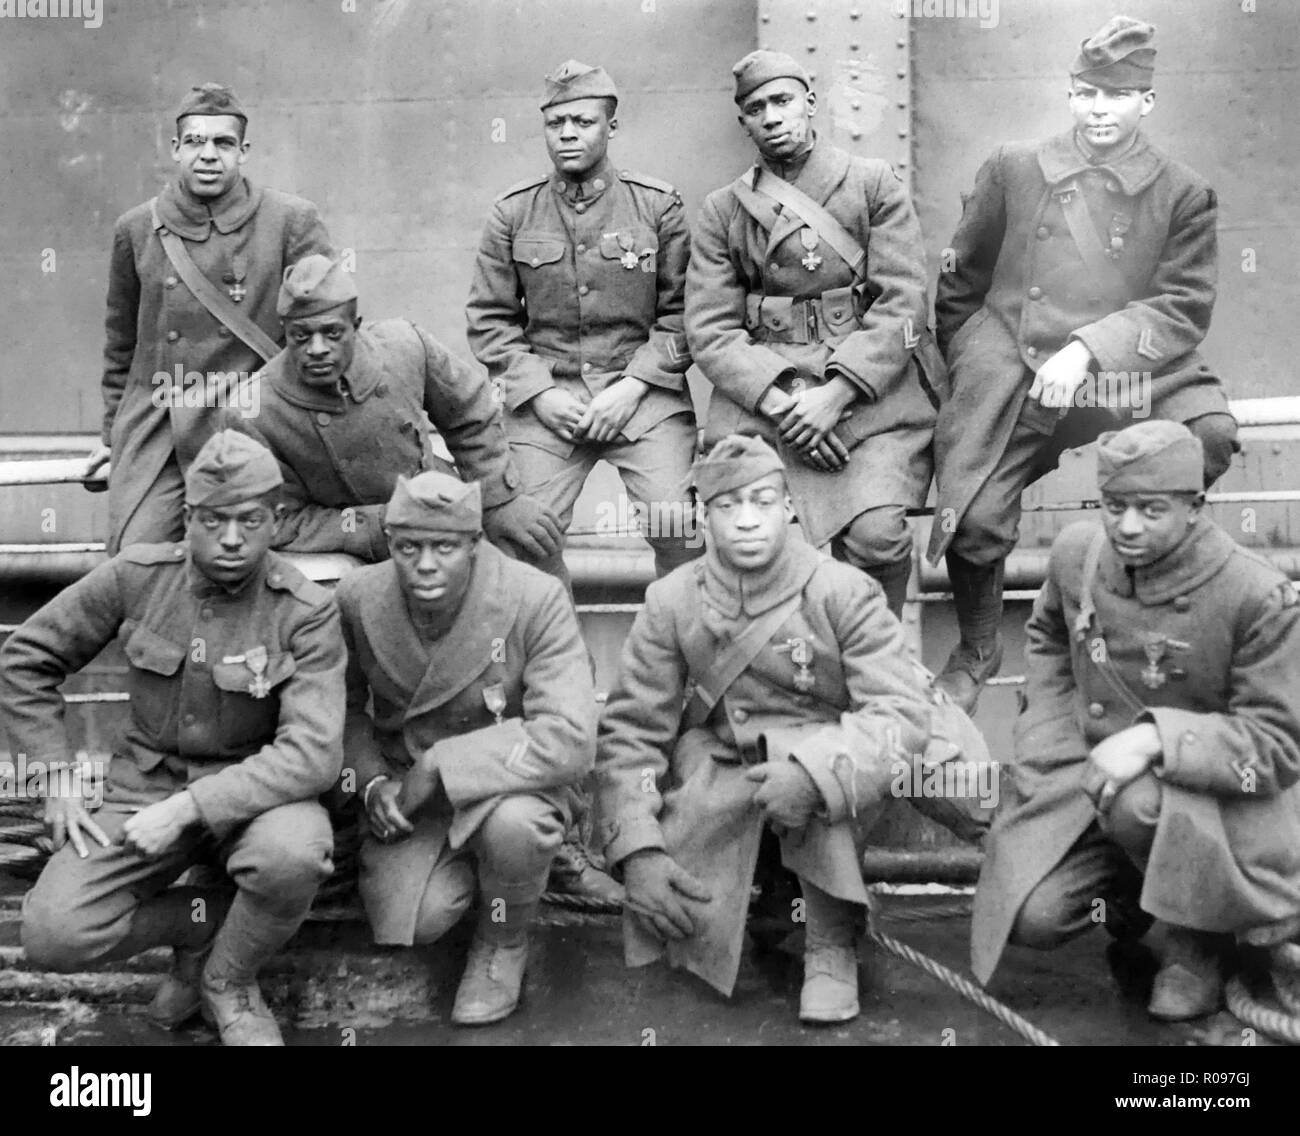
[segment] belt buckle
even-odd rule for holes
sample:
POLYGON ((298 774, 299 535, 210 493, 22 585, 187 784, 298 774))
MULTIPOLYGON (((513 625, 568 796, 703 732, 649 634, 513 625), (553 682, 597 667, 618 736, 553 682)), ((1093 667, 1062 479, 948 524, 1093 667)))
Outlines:
POLYGON ((810 344, 819 342, 819 323, 815 306, 816 300, 809 299, 802 301, 805 341, 810 344))
POLYGON ((745 743, 737 742, 737 748, 740 758, 740 764, 747 767, 763 763, 763 756, 757 741, 745 743))

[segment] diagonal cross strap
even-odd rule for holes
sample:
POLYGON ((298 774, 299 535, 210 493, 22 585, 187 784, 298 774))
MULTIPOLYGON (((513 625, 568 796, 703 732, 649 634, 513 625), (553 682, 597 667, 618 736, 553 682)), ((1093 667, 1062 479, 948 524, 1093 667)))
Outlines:
POLYGON ((160 239, 165 253, 181 279, 204 308, 265 361, 272 359, 282 349, 209 280, 193 261, 182 238, 169 230, 159 216, 156 196, 150 203, 152 224, 160 239))
POLYGON ((1128 294, 1130 286, 1114 263, 1105 252, 1077 181, 1070 181, 1051 192, 1059 203, 1072 238, 1089 272, 1104 291, 1117 295, 1128 294))

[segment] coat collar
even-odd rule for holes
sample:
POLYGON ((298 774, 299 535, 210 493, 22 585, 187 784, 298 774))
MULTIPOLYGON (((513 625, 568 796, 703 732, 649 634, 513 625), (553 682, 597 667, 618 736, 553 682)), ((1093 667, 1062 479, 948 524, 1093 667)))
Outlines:
MULTIPOLYGON (((290 358, 288 350, 284 349, 268 363, 264 373, 264 381, 269 382, 277 393, 290 404, 313 411, 346 412, 349 403, 337 389, 325 390, 309 385, 299 377, 290 358)), ((362 403, 372 395, 386 374, 383 354, 367 323, 363 322, 357 334, 353 359, 344 376, 348 384, 351 402, 362 403)))
POLYGON ((591 171, 591 176, 580 183, 570 182, 555 172, 549 178, 554 193, 567 205, 572 206, 580 201, 589 204, 601 196, 613 183, 617 176, 607 156, 595 169, 591 171), (581 189, 581 197, 577 195, 581 189))
POLYGON ((420 641, 401 591, 395 566, 389 561, 376 587, 364 595, 361 604, 362 617, 376 661, 402 689, 413 692, 403 720, 408 723, 450 701, 485 670, 493 658, 493 640, 507 638, 522 600, 518 583, 504 571, 505 555, 483 539, 480 544, 471 581, 460 609, 449 630, 430 647, 420 641))
POLYGON ((256 212, 262 200, 262 190, 245 178, 241 178, 234 188, 218 202, 216 209, 188 200, 174 182, 168 183, 156 199, 159 217, 169 229, 188 241, 206 241, 212 225, 223 234, 227 234, 243 226, 256 212))
POLYGON ((760 171, 789 181, 809 197, 821 204, 825 203, 847 174, 850 163, 849 154, 814 134, 814 145, 802 163, 772 163, 761 157, 757 165, 750 171, 749 182, 753 188, 760 177, 760 171))
POLYGON ((711 547, 707 550, 701 568, 705 601, 725 617, 735 619, 743 614, 751 618, 762 614, 804 588, 813 572, 825 557, 792 532, 783 554, 772 564, 759 573, 740 573, 723 565, 711 547))
POLYGON ((1152 564, 1131 570, 1118 558, 1108 540, 1104 544, 1099 562, 1099 573, 1107 589, 1118 595, 1137 598, 1145 606, 1161 604, 1197 588, 1217 574, 1237 549, 1237 545, 1219 526, 1203 515, 1174 549, 1152 564))
POLYGON ((1139 131, 1129 148, 1121 155, 1110 161, 1098 162, 1089 159, 1077 144, 1074 129, 1045 141, 1039 148, 1037 156, 1040 168, 1049 185, 1055 185, 1090 169, 1108 173, 1116 179, 1127 197, 1141 192, 1153 182, 1167 163, 1167 158, 1149 143, 1144 133, 1139 131))

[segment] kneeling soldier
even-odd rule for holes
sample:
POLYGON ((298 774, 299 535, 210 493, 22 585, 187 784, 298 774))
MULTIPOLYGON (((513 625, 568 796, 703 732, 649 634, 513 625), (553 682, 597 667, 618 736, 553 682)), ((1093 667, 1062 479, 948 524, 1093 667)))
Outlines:
POLYGON ((599 725, 597 773, 598 830, 608 858, 626 884, 625 945, 629 966, 668 956, 729 995, 739 968, 748 899, 765 822, 781 835, 783 863, 800 879, 806 910, 805 978, 799 1016, 807 1022, 847 1021, 858 1014, 856 924, 867 899, 859 865, 858 842, 879 817, 889 798, 893 760, 926 749, 932 708, 924 672, 910 661, 879 584, 789 535, 793 512, 781 457, 761 439, 732 435, 697 465, 696 486, 706 509, 706 557, 651 585, 624 649, 620 673, 599 725))
POLYGON ((320 884, 332 873, 332 835, 328 816, 316 798, 332 786, 341 769, 345 656, 334 599, 269 550, 278 524, 281 474, 270 452, 244 435, 222 430, 205 443, 185 476, 187 543, 133 545, 60 594, 13 633, 0 656, 0 684, 14 752, 40 762, 61 762, 68 751, 59 686, 120 634, 129 664, 130 723, 108 766, 103 806, 92 814, 81 797, 47 797, 45 816, 57 849, 23 904, 22 942, 29 961, 46 968, 69 972, 164 945, 175 948, 175 966, 148 1010, 152 1020, 173 1029, 202 1008, 227 1045, 282 1045, 281 1034, 259 991, 256 974, 301 926, 320 884), (232 903, 227 889, 169 886, 192 864, 215 851, 237 885, 232 903))
POLYGON ((1165 950, 1148 1009, 1153 1016, 1174 1021, 1212 1013, 1221 999, 1220 953, 1232 936, 1269 948, 1279 994, 1293 1010, 1300 1008, 1300 976, 1287 968, 1285 941, 1300 930, 1300 694, 1295 671, 1300 652, 1300 612, 1294 587, 1279 571, 1238 545, 1203 514, 1203 444, 1182 424, 1154 420, 1101 436, 1098 451, 1103 527, 1081 522, 1064 530, 1053 547, 1046 580, 1027 626, 1026 702, 1016 730, 1016 776, 994 823, 975 901, 972 956, 976 977, 988 981, 1007 941, 1043 949, 1067 942, 1100 920, 1119 941, 1138 939, 1155 918, 1164 922, 1165 950))
POLYGON ((360 788, 371 832, 362 847, 361 893, 377 943, 405 945, 434 942, 455 925, 478 895, 477 930, 451 1018, 459 1024, 484 1024, 508 1017, 518 1003, 528 950, 527 934, 575 801, 574 787, 592 767, 596 699, 575 613, 560 581, 507 557, 483 540, 480 486, 431 471, 399 481, 385 513, 391 561, 352 571, 339 584, 338 596, 349 654, 345 751, 360 788))

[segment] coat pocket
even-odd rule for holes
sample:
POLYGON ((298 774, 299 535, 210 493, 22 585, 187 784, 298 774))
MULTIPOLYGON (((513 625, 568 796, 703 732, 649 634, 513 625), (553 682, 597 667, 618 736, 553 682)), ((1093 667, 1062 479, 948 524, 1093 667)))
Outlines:
POLYGON ((186 648, 176 644, 144 626, 137 626, 125 643, 125 653, 132 666, 139 670, 162 676, 170 676, 176 674, 186 656, 186 648))
POLYGON ((223 748, 238 750, 269 743, 273 738, 279 723, 281 686, 296 672, 296 663, 291 653, 268 654, 267 664, 261 675, 265 685, 259 683, 257 674, 244 662, 217 662, 212 665, 213 682, 220 692, 219 698, 220 736, 223 748))
POLYGON ((520 236, 515 238, 512 247, 512 257, 516 263, 533 268, 537 268, 560 261, 564 255, 567 247, 564 242, 552 237, 530 237, 520 236))

